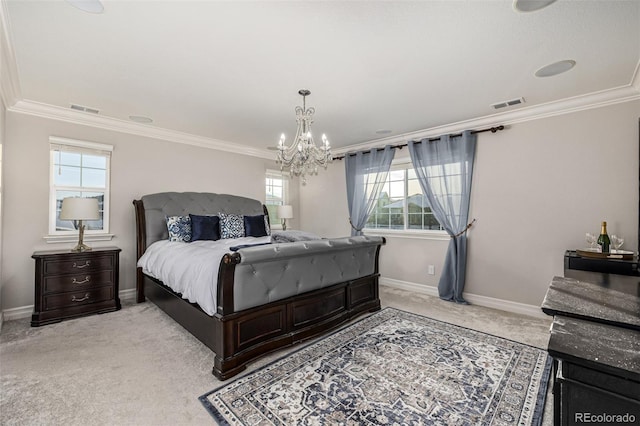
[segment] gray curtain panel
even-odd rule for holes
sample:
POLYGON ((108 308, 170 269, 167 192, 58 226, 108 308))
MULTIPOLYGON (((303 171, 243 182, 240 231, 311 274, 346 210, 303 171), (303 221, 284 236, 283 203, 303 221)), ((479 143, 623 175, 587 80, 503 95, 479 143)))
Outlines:
POLYGON ((381 190, 386 180, 395 151, 391 146, 387 145, 381 150, 375 149, 346 154, 345 159, 347 194, 352 236, 361 235, 366 222, 374 207, 381 190))
POLYGON ((441 136, 439 140, 431 142, 427 139, 409 142, 408 146, 414 168, 423 191, 428 200, 435 217, 451 237, 442 274, 439 282, 438 289, 440 298, 466 304, 463 295, 465 279, 467 244, 466 237, 471 189, 473 166, 476 148, 477 136, 466 130, 460 137, 441 136))

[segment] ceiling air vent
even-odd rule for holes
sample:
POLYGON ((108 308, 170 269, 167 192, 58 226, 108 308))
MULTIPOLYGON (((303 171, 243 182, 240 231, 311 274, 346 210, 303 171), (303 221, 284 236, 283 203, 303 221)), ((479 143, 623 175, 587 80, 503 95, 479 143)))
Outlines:
POLYGON ((74 104, 73 104, 69 107, 72 109, 80 111, 85 112, 96 114, 100 113, 98 109, 83 106, 74 104))
POLYGON ((521 104, 525 102, 525 99, 522 97, 519 98, 507 101, 500 102, 490 105, 495 109, 499 109, 503 108, 517 105, 521 104))

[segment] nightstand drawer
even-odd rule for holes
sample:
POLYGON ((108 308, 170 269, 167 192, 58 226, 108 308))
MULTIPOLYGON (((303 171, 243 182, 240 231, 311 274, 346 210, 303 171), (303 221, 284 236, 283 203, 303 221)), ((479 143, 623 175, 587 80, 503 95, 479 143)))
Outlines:
POLYGON ((84 290, 106 285, 114 285, 114 270, 101 270, 103 271, 98 271, 74 274, 75 275, 64 275, 45 277, 44 281, 43 293, 78 291, 84 290))
POLYGON ((44 296, 44 311, 76 306, 91 304, 112 299, 114 298, 114 286, 107 286, 94 289, 90 289, 73 292, 53 294, 48 296, 44 296))
POLYGON ((83 256, 76 259, 68 259, 62 260, 52 259, 48 259, 44 261, 43 269, 44 275, 56 275, 68 273, 82 273, 90 271, 110 269, 114 269, 114 257, 109 255, 97 256, 83 256))

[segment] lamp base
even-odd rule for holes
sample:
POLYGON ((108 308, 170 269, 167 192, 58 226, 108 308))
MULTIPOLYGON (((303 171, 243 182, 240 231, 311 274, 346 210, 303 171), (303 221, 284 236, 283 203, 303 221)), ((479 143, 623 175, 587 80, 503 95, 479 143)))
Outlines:
POLYGON ((78 226, 79 230, 79 234, 78 243, 72 250, 71 248, 71 252, 79 252, 92 251, 91 247, 90 247, 83 243, 83 241, 85 226, 82 222, 82 220, 79 220, 79 224, 78 226))
POLYGON ((71 248, 71 252, 80 252, 91 251, 92 249, 92 248, 83 243, 80 243, 77 245, 72 249, 71 248))
POLYGON ((282 222, 282 227, 283 231, 286 231, 287 228, 286 223, 286 219, 282 219, 281 224, 282 222))

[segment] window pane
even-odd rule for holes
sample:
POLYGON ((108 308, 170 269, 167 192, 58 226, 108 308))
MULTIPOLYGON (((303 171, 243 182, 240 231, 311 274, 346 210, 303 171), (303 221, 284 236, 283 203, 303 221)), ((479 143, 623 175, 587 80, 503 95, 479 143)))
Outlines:
POLYGON ((432 213, 428 213, 424 214, 424 229, 435 230, 441 230, 443 229, 435 218, 432 213))
POLYGON ((422 194, 422 190, 420 185, 418 181, 414 179, 410 180, 409 179, 407 183, 408 187, 407 194, 410 196, 418 194, 422 194))
POLYGON ((404 227, 404 217, 402 213, 397 213, 395 214, 391 214, 390 221, 390 227, 393 229, 403 229, 404 227))
POLYGON ((82 166, 85 167, 91 168, 106 169, 106 156, 99 156, 86 154, 82 154, 82 166))
POLYGON ((280 221, 277 215, 277 205, 274 204, 270 205, 268 204, 266 205, 269 216, 269 222, 271 225, 280 223, 280 221))
POLYGON ((56 166, 54 174, 54 184, 57 186, 81 186, 81 181, 80 176, 81 170, 79 167, 61 166, 56 166))
POLYGON ((403 181, 405 172, 404 170, 391 170, 389 174, 389 180, 392 181, 403 181))
POLYGON ((82 187, 99 188, 106 188, 106 170, 92 169, 82 168, 82 187))
POLYGON ((418 214, 409 213, 408 216, 409 223, 408 226, 409 229, 423 229, 423 217, 422 213, 418 214))
POLYGON ((391 197, 402 198, 404 197, 405 191, 404 186, 404 182, 402 181, 392 181, 389 186, 390 190, 389 194, 391 197))
POLYGON ((58 164, 64 165, 77 166, 81 166, 81 154, 72 152, 60 151, 59 162, 58 164))

